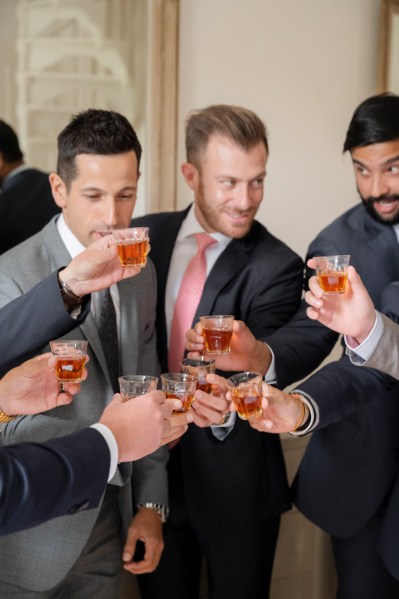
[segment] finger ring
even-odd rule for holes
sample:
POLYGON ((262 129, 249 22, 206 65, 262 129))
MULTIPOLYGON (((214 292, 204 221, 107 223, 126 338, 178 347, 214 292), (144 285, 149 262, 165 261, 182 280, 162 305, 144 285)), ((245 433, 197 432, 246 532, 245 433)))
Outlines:
POLYGON ((221 420, 218 425, 219 426, 226 424, 230 416, 230 412, 229 411, 225 413, 222 416, 221 420))

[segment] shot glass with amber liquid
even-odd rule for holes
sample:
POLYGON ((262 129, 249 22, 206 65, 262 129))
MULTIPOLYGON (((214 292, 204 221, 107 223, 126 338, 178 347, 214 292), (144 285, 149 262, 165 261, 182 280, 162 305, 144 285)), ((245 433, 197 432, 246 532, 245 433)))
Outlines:
POLYGON ((182 372, 192 375, 198 378, 197 388, 209 394, 212 392, 212 384, 207 382, 206 377, 207 375, 215 372, 215 360, 207 359, 203 356, 193 359, 188 358, 181 360, 181 366, 182 372))
POLYGON ((158 377, 147 375, 125 375, 118 377, 120 392, 124 401, 140 396, 157 389, 158 377))
POLYGON ((263 379, 261 373, 251 372, 241 372, 230 377, 227 382, 230 395, 232 400, 236 406, 238 415, 241 419, 246 420, 256 418, 262 414, 262 383, 263 379))
POLYGON ((84 340, 67 340, 55 340, 50 342, 51 353, 57 357, 57 361, 55 367, 57 379, 60 383, 78 383, 82 382, 83 372, 85 367, 87 354, 88 342, 84 340))
POLYGON ((117 229, 113 230, 112 234, 117 246, 119 257, 122 267, 146 267, 147 257, 149 249, 149 237, 148 233, 149 229, 146 227, 134 227, 136 228, 117 229))
POLYGON ((194 399, 194 394, 197 388, 198 378, 192 375, 184 373, 166 373, 161 375, 162 390, 165 394, 167 399, 179 399, 182 403, 182 409, 174 409, 174 412, 188 412, 194 399))
POLYGON ((232 329, 234 320, 234 316, 230 315, 209 315, 207 316, 201 316, 200 318, 206 351, 209 354, 226 354, 230 352, 230 344, 232 333, 232 329))
POLYGON ((333 255, 331 256, 323 256, 315 257, 316 265, 316 273, 319 285, 326 294, 341 294, 345 293, 347 278, 347 271, 350 259, 350 255, 333 255))

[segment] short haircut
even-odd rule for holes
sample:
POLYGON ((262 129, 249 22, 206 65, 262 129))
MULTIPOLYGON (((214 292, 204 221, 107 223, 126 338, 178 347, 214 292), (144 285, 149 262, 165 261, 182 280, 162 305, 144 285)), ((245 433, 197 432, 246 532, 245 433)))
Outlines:
POLYGON ((259 143, 263 143, 268 154, 267 130, 264 123, 255 113, 248 109, 237 106, 218 104, 190 113, 186 122, 186 157, 188 162, 200 169, 201 158, 207 147, 211 136, 217 135, 228 139, 246 151, 259 143))
POLYGON ((4 161, 10 163, 20 161, 23 159, 23 154, 20 148, 18 138, 15 132, 12 127, 2 120, 0 120, 0 151, 3 155, 4 161))
POLYGON ((58 149, 57 172, 69 189, 71 183, 77 176, 76 156, 81 154, 104 155, 114 155, 124 153, 133 150, 136 155, 139 169, 142 150, 139 140, 132 126, 126 118, 117 112, 97 109, 90 109, 73 116, 71 122, 58 134, 58 149))
POLYGON ((372 96, 361 103, 356 109, 354 113, 349 126, 344 144, 343 151, 350 151, 354 148, 364 146, 391 141, 399 139, 399 96, 392 93, 383 93, 383 94, 372 96))

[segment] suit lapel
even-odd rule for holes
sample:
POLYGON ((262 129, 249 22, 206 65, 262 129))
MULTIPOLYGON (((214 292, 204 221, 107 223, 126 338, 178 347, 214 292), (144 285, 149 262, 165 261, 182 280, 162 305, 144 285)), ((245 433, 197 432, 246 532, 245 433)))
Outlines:
POLYGON ((223 288, 245 267, 248 259, 248 252, 252 243, 252 231, 245 239, 233 239, 219 257, 208 276, 200 302, 195 316, 193 321, 193 325, 199 320, 199 316, 213 313, 213 309, 218 296, 223 288))
POLYGON ((158 296, 164 301, 167 278, 171 259, 176 239, 182 223, 188 212, 190 207, 185 210, 177 213, 171 213, 171 217, 169 221, 162 221, 162 229, 155 226, 150 228, 151 257, 156 265, 157 271, 158 296))
POLYGON ((378 268, 386 271, 389 281, 397 280, 399 276, 399 244, 395 233, 394 228, 381 225, 382 229, 379 229, 378 234, 369 238, 368 245, 375 256, 378 256, 378 268))
POLYGON ((185 210, 177 213, 171 213, 169 220, 163 219, 159 226, 150 224, 150 234, 151 252, 150 256, 156 266, 157 278, 157 343, 159 356, 167 356, 167 334, 165 308, 165 296, 168 273, 172 254, 177 236, 182 223, 187 214, 189 207, 185 210))

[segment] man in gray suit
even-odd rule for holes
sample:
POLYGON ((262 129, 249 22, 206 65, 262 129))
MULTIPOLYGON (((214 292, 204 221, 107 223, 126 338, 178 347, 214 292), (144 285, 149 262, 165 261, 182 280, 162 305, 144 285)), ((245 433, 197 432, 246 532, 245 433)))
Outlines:
MULTIPOLYGON (((161 449, 156 453, 133 464, 133 494, 136 513, 131 523, 130 465, 121 465, 107 488, 101 507, 66 518, 62 517, 27 531, 11 535, 4 539, 0 548, 0 597, 39 597, 48 599, 62 596, 88 598, 97 595, 104 599, 118 597, 121 574, 123 545, 126 537, 144 540, 145 547, 143 571, 152 571, 157 565, 162 549, 161 522, 167 502, 165 467, 166 453, 161 449)), ((37 234, 3 255, 0 260, 0 307, 26 292, 54 270, 63 266, 92 242, 113 229, 129 226, 136 199, 141 147, 133 128, 122 115, 109 111, 90 110, 76 115, 58 137, 58 155, 57 172, 50 175, 53 197, 63 213, 59 218, 55 217, 37 234)), ((93 293, 91 312, 84 323, 69 333, 66 337, 88 339, 90 359, 88 380, 83 383, 81 392, 72 405, 34 416, 20 416, 2 426, 2 442, 6 444, 22 441, 42 441, 78 430, 96 421, 113 396, 113 388, 108 361, 119 350, 120 373, 158 374, 159 370, 156 354, 154 322, 155 316, 156 284, 154 269, 150 262, 138 276, 122 281, 110 289, 116 314, 117 334, 117 350, 104 349, 96 320, 100 312, 100 303, 93 293)), ((75 296, 77 313, 80 308, 80 298, 75 296)), ((72 281, 65 281, 67 294, 72 281)))

